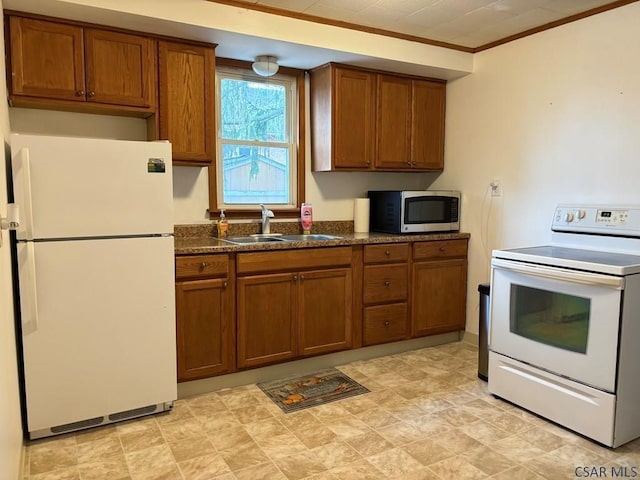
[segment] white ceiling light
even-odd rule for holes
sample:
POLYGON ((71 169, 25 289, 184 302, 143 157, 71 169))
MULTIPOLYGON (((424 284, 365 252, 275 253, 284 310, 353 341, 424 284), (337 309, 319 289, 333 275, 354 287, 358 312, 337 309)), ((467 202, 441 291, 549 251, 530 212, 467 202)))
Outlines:
POLYGON ((256 57, 255 61, 252 65, 252 68, 255 73, 261 76, 268 77, 272 76, 278 72, 279 66, 277 62, 277 58, 275 56, 265 55, 256 57))

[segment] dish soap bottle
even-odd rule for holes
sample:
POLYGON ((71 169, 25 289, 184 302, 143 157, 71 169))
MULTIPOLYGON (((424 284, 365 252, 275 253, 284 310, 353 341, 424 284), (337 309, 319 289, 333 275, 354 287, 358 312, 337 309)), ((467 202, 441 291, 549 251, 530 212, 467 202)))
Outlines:
POLYGON ((217 225, 218 231, 218 238, 226 238, 228 233, 228 220, 227 220, 223 210, 221 210, 220 214, 220 218, 217 225))
POLYGON ((302 203, 301 208, 301 223, 303 234, 309 234, 311 231, 313 221, 312 218, 312 203, 302 203))

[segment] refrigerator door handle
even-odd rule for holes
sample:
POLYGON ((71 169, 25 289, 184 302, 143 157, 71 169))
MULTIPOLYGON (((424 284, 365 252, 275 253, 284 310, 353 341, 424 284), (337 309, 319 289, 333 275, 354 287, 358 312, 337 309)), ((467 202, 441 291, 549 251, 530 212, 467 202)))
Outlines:
POLYGON ((22 334, 24 335, 38 331, 38 308, 36 278, 35 251, 35 247, 33 241, 25 242, 25 250, 22 250, 25 257, 19 258, 19 262, 24 268, 20 280, 22 286, 21 291, 22 298, 21 303, 21 314, 22 334))
POLYGON ((19 153, 19 160, 22 171, 23 183, 23 188, 24 192, 22 201, 24 203, 21 207, 24 212, 24 221, 21 230, 23 230, 25 235, 25 239, 29 240, 33 239, 33 216, 31 184, 31 168, 29 152, 29 148, 23 146, 19 153))

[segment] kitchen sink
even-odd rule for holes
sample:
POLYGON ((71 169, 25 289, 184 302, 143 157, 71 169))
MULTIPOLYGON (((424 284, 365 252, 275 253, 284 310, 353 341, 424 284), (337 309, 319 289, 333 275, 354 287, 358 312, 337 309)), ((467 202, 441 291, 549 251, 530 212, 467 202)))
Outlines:
POLYGON ((254 244, 276 242, 280 242, 284 241, 282 236, 260 235, 251 235, 249 236, 245 236, 229 237, 221 240, 234 244, 254 244))
POLYGON ((244 236, 229 237, 221 240, 234 244, 240 245, 247 244, 254 244, 280 242, 318 241, 337 240, 341 239, 342 237, 330 235, 318 234, 296 235, 264 234, 252 234, 254 235, 244 236))
POLYGON ((286 241, 312 241, 333 240, 338 240, 344 237, 330 235, 320 234, 302 234, 300 235, 283 235, 281 238, 286 241))

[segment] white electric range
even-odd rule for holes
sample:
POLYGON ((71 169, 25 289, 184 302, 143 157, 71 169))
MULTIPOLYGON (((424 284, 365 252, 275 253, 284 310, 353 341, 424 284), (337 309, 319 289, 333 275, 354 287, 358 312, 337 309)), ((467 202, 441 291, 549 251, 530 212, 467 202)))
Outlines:
POLYGON ((550 245, 494 251, 492 262, 489 374, 489 391, 494 394, 608 446, 616 447, 640 436, 640 349, 636 345, 640 339, 640 206, 563 205, 556 207, 552 221, 552 241, 550 245))

